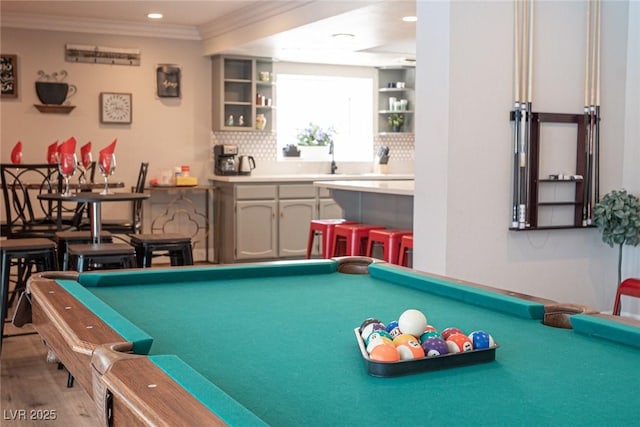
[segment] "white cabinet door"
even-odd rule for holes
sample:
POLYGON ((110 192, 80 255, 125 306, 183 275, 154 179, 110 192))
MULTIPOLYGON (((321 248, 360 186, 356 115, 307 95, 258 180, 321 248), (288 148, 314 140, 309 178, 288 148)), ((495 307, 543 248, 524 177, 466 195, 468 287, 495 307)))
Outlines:
POLYGON ((319 219, 337 219, 344 218, 344 212, 340 205, 332 199, 323 199, 319 199, 319 219))
POLYGON ((277 245, 277 202, 273 200, 259 201, 261 200, 255 200, 251 201, 236 201, 236 259, 250 259, 275 258, 278 256, 277 245))
POLYGON ((316 199, 283 200, 281 199, 279 203, 280 216, 279 221, 279 256, 283 257, 306 256, 307 238, 309 229, 310 221, 316 218, 316 199))

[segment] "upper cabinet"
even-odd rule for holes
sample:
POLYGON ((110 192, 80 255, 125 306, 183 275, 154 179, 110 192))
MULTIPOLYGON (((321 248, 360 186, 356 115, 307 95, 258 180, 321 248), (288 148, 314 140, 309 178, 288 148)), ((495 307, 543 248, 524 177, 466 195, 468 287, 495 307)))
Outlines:
POLYGON ((268 59, 237 57, 216 56, 212 58, 213 116, 213 131, 270 131, 275 120, 274 87, 272 67, 272 61, 268 59))
POLYGON ((413 126, 415 95, 414 93, 415 85, 415 67, 385 67, 378 69, 378 132, 382 134, 403 132, 408 133, 413 132, 413 126))

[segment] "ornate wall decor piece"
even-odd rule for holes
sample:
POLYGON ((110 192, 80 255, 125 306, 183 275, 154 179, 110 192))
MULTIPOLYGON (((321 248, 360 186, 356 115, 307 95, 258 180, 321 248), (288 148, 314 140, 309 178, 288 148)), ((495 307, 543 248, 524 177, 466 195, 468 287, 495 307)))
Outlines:
POLYGON ((17 55, 1 54, 0 72, 1 98, 17 98, 18 94, 18 76, 17 55))
POLYGON ((156 69, 157 79, 157 93, 158 97, 180 97, 181 95, 180 87, 181 71, 179 66, 171 64, 159 64, 156 69))
POLYGON ((110 124, 130 124, 132 121, 132 93, 112 93, 104 92, 100 94, 100 119, 101 123, 110 124))
POLYGON ((140 66, 141 57, 140 50, 133 48, 124 48, 104 47, 91 45, 69 44, 65 44, 65 60, 68 62, 77 62, 103 64, 140 66))
POLYGON ((67 72, 63 70, 49 74, 45 73, 41 69, 38 73, 38 79, 35 84, 37 96, 43 105, 61 105, 76 93, 77 89, 75 85, 66 83, 67 72))

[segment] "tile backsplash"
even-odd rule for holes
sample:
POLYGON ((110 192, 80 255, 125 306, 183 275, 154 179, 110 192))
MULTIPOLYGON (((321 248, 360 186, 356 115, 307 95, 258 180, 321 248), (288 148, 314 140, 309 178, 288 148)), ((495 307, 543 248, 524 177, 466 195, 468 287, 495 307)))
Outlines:
MULTIPOLYGON (((276 133, 254 132, 211 132, 211 144, 238 145, 239 155, 253 155, 258 166, 253 173, 260 175, 278 173, 325 173, 328 166, 327 162, 302 161, 296 158, 278 159, 276 133)), ((392 154, 389 163, 389 173, 413 173, 414 147, 414 133, 390 133, 375 136, 372 158, 375 154, 379 145, 385 145, 389 147, 392 154)), ((339 173, 365 173, 372 172, 373 165, 366 162, 338 162, 339 173)))

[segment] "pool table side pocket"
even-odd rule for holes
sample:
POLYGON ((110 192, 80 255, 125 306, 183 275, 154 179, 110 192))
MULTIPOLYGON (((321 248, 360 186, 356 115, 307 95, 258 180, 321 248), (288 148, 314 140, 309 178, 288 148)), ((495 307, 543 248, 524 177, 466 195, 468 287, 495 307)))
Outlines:
POLYGON ((91 394, 90 358, 95 347, 104 342, 126 341, 97 318, 54 281, 43 279, 30 281, 29 289, 32 305, 32 320, 33 326, 47 345, 86 391, 91 394))

